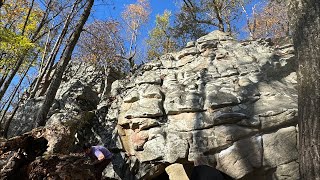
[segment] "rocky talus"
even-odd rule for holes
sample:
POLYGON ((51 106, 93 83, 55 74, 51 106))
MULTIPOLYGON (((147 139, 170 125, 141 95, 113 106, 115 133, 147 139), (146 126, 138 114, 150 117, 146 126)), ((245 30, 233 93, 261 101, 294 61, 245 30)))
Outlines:
MULTIPOLYGON (((103 144, 111 149, 115 155, 114 161, 104 171, 104 177, 112 179, 176 179, 175 174, 183 174, 184 179, 188 179, 194 162, 199 162, 213 166, 230 178, 235 179, 278 179, 299 179, 297 141, 297 113, 296 66, 293 47, 290 43, 275 46, 268 40, 261 40, 239 42, 225 33, 215 31, 193 42, 189 42, 185 48, 178 52, 165 54, 159 60, 145 63, 132 77, 114 81, 106 98, 101 97, 105 76, 97 71, 82 71, 83 75, 71 76, 67 73, 58 93, 46 126, 39 129, 36 137, 29 133, 2 142, 1 166, 3 175, 7 160, 19 152, 7 143, 26 136, 36 139, 43 138, 47 149, 22 165, 30 172, 29 176, 44 169, 49 174, 60 166, 59 173, 76 172, 81 168, 86 170, 77 179, 90 179, 90 165, 84 167, 85 163, 80 156, 68 155, 72 152, 76 153, 83 142, 91 142, 97 144, 103 144), (75 166, 61 167, 72 162, 75 166)), ((20 109, 10 128, 10 136, 20 135, 33 129, 33 114, 42 102, 41 98, 28 100, 20 109)), ((10 172, 7 168, 5 172, 9 178, 10 172)), ((19 149, 26 152, 27 146, 19 149)))

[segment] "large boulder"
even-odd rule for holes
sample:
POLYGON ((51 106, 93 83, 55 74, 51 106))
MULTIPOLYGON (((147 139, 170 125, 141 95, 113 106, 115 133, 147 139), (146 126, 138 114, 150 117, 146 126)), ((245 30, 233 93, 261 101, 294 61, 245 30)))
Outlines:
POLYGON ((297 123, 297 115, 296 64, 293 52, 293 46, 289 44, 275 48, 270 45, 270 41, 264 40, 238 42, 226 33, 215 31, 193 42, 188 43, 186 48, 178 52, 165 54, 161 57, 160 61, 147 63, 139 69, 132 79, 114 83, 112 91, 117 100, 111 106, 118 111, 112 110, 106 117, 118 118, 117 127, 123 150, 135 157, 141 162, 173 164, 178 162, 188 164, 194 161, 199 157, 210 159, 211 165, 235 179, 246 178, 252 179, 252 174, 256 175, 256 178, 265 177, 273 179, 287 176, 298 178, 297 166, 293 162, 297 163, 297 154, 296 141, 297 131, 293 128, 297 123), (277 170, 270 174, 270 169, 277 170))
MULTIPOLYGON (((103 176, 110 179, 144 179, 161 178, 167 166, 178 163, 191 168, 184 170, 188 176, 192 172, 192 164, 206 158, 206 164, 214 167, 234 179, 299 179, 297 141, 297 89, 296 64, 292 45, 288 44, 274 48, 268 40, 245 41, 239 42, 226 33, 215 31, 195 41, 188 43, 185 49, 163 55, 160 60, 146 63, 129 78, 115 81, 107 85, 110 89, 105 97, 101 95, 105 80, 93 66, 82 70, 71 66, 66 72, 53 106, 50 111, 46 126, 41 134, 46 140, 46 149, 49 158, 37 157, 26 163, 34 170, 31 174, 42 176, 42 170, 47 172, 48 177, 69 179, 71 166, 67 165, 61 169, 47 167, 48 163, 63 167, 74 156, 58 156, 54 153, 64 153, 79 150, 79 144, 86 142, 105 145, 115 153, 114 160, 104 171, 103 176), (50 173, 59 170, 59 175, 50 173)), ((25 102, 20 108, 10 128, 10 136, 24 133, 34 127, 34 117, 43 99, 37 98, 25 102)), ((90 179, 89 167, 79 166, 86 170, 77 175, 90 179)), ((7 152, 5 158, 13 160, 22 155, 7 152)), ((174 165, 167 168, 171 178, 174 174, 170 169, 174 165)), ((12 171, 3 172, 9 177, 12 171)), ((3 165, 9 168, 15 166, 3 165)))

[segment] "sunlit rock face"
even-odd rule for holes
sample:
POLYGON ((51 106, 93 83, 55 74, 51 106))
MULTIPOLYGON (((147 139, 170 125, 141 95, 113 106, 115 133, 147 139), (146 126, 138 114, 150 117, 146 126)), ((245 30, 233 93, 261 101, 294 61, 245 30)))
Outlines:
MULTIPOLYGON (((60 86, 58 90, 53 104, 49 113, 49 117, 55 114, 60 114, 59 120, 66 119, 72 119, 76 116, 81 116, 82 113, 90 111, 96 110, 100 99, 99 95, 103 89, 104 83, 103 77, 103 73, 104 72, 93 66, 82 63, 75 63, 71 62, 65 72, 60 86)), ((39 97, 33 98, 23 101, 18 109, 10 125, 8 133, 8 137, 17 136, 29 131, 36 126, 35 120, 38 112, 44 100, 44 95, 39 97)), ((42 83, 40 86, 39 92, 42 91, 42 83)))
POLYGON ((271 46, 269 41, 263 40, 239 42, 226 34, 218 31, 214 31, 194 42, 190 42, 184 50, 163 55, 159 61, 150 62, 146 64, 129 80, 114 81, 111 95, 116 99, 109 109, 106 120, 117 119, 117 129, 121 142, 121 148, 131 155, 138 159, 140 163, 149 163, 153 164, 181 162, 185 164, 192 163, 198 158, 207 159, 209 164, 235 179, 257 179, 261 178, 282 179, 299 179, 298 169, 297 136, 297 99, 295 61, 292 45, 288 44, 281 46, 271 46))
MULTIPOLYGON (((146 63, 130 78, 114 81, 114 79, 106 81, 110 90, 102 97, 106 76, 95 68, 84 64, 70 65, 64 76, 41 137, 46 139, 46 158, 39 157, 25 165, 36 175, 43 172, 55 171, 50 165, 67 164, 77 158, 65 154, 81 150, 80 145, 85 142, 104 145, 111 149, 115 156, 112 162, 103 173, 103 177, 111 179, 145 179, 160 178, 167 173, 171 178, 174 174, 169 169, 173 167, 186 170, 185 174, 190 175, 194 161, 213 166, 233 179, 299 179, 297 141, 297 115, 296 64, 291 44, 273 46, 268 40, 260 40, 239 42, 223 32, 215 31, 193 42, 189 42, 182 51, 165 54, 159 60, 146 63), (43 168, 38 171, 36 167, 43 168)), ((34 118, 44 98, 40 97, 23 102, 10 127, 9 136, 19 135, 32 129, 35 125, 34 118)), ((61 169, 60 173, 64 178, 77 173, 82 166, 74 164, 66 169, 61 169)), ((82 178, 92 177, 90 167, 85 166, 82 178)), ((0 168, 6 166, 4 161, 0 161, 0 168)))

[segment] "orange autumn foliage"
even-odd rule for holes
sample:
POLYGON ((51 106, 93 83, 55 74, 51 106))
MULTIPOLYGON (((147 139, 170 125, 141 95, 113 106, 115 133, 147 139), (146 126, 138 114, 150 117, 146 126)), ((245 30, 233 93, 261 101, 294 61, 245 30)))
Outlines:
POLYGON ((251 34, 253 39, 270 37, 273 38, 278 38, 290 35, 289 21, 287 13, 287 8, 285 2, 281 1, 281 2, 272 1, 265 4, 265 6, 261 10, 256 13, 255 12, 251 18, 251 20, 248 29, 250 29, 251 34))

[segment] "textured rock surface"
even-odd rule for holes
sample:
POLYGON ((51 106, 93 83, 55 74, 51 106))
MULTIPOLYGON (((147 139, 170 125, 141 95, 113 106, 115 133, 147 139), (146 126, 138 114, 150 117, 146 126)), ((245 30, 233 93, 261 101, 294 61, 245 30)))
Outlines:
MULTIPOLYGON (((63 113, 78 114, 84 111, 90 111, 99 109, 98 105, 100 100, 105 98, 101 96, 105 85, 104 72, 100 69, 90 65, 83 63, 77 63, 71 62, 67 68, 62 79, 62 82, 58 90, 53 104, 49 113, 49 117, 54 114, 59 113, 63 113)), ((21 104, 11 123, 9 128, 8 137, 11 137, 16 135, 20 135, 31 130, 36 125, 34 121, 37 113, 43 101, 43 96, 38 97, 27 100, 21 104)), ((114 82, 116 77, 110 76, 108 79, 107 89, 111 89, 111 83, 114 82)), ((117 78, 121 78, 120 76, 117 78)))
POLYGON ((189 179, 186 173, 182 164, 174 163, 176 164, 173 164, 165 168, 165 170, 169 176, 169 179, 172 180, 178 180, 176 179, 183 180, 189 180, 189 179))
POLYGON ((117 99, 118 108, 114 107, 110 114, 114 114, 116 108, 118 117, 118 131, 122 133, 120 137, 124 150, 135 156, 142 162, 176 163, 181 161, 192 162, 200 156, 210 159, 211 165, 235 179, 247 178, 254 174, 256 178, 282 179, 288 175, 293 178, 299 178, 296 163, 298 157, 297 150, 297 132, 294 127, 297 123, 297 99, 295 65, 292 45, 287 45, 276 49, 269 45, 269 41, 260 40, 256 41, 238 42, 222 32, 215 31, 199 39, 195 42, 188 43, 187 48, 175 53, 166 54, 161 57, 159 62, 151 62, 144 65, 131 80, 114 82, 114 87, 121 85, 121 91, 112 90, 117 99))
MULTIPOLYGON (((171 164, 178 163, 189 165, 200 158, 209 160, 206 164, 213 166, 235 179, 299 179, 298 167, 297 138, 296 126, 297 122, 297 83, 295 70, 296 66, 292 45, 287 45, 275 48, 266 40, 238 42, 228 35, 217 30, 193 42, 188 43, 187 47, 179 52, 169 53, 162 56, 159 61, 146 63, 129 79, 117 80, 111 86, 109 98, 102 98, 101 93, 103 78, 100 74, 90 68, 80 71, 91 75, 69 75, 77 71, 75 67, 66 72, 65 80, 56 97, 56 102, 51 110, 49 120, 46 126, 48 137, 52 137, 48 142, 48 151, 64 153, 68 150, 77 148, 76 144, 87 142, 106 145, 115 152, 115 163, 107 167, 104 172, 104 176, 113 179, 148 179, 153 178, 165 172, 165 167, 171 164)), ((16 119, 11 128, 11 136, 25 132, 32 128, 33 120, 32 112, 37 112, 37 103, 41 103, 41 98, 27 101, 19 112, 16 119)))

